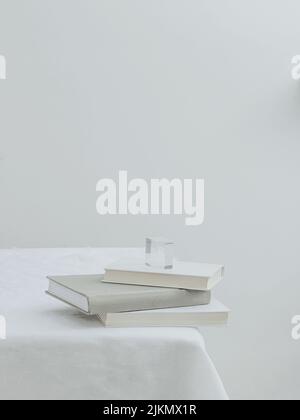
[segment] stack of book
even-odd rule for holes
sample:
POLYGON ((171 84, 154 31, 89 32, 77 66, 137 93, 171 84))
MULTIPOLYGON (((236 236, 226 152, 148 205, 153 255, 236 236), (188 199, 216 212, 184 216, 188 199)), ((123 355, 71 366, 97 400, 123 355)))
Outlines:
POLYGON ((171 270, 159 269, 147 266, 144 262, 136 261, 119 261, 106 268, 104 275, 49 277, 49 285, 48 294, 72 306, 89 315, 97 315, 104 325, 110 327, 148 327, 163 326, 167 327, 182 326, 190 326, 195 327, 202 325, 225 324, 228 320, 229 310, 222 304, 211 296, 211 290, 224 278, 224 267, 220 265, 180 262, 176 262, 171 270))

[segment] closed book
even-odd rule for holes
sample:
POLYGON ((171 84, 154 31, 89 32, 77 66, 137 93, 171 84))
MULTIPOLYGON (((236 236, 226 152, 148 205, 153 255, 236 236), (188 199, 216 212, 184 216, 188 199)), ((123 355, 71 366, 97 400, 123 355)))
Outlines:
POLYGON ((129 284, 150 286, 159 287, 177 288, 202 291, 206 291, 210 290, 224 278, 224 266, 220 265, 189 262, 185 262, 175 261, 173 269, 160 269, 148 267, 145 263, 138 261, 118 261, 105 268, 104 282, 124 284, 129 284))
POLYGON ((103 324, 108 327, 194 327, 214 325, 223 325, 227 323, 229 315, 229 309, 215 299, 212 299, 211 303, 207 305, 188 307, 175 308, 140 311, 136 311, 120 313, 103 313, 98 315, 103 324))
POLYGON ((133 311, 162 308, 201 305, 207 305, 210 301, 210 293, 167 288, 127 285, 111 284, 102 282, 103 276, 99 275, 84 275, 82 276, 60 276, 48 277, 49 283, 48 294, 88 314, 95 315, 100 313, 113 312, 133 311))

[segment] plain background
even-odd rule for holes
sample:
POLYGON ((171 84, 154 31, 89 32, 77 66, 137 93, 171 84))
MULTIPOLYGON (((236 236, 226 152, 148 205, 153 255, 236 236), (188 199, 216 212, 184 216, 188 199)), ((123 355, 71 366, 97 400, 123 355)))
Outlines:
POLYGON ((7 57, 7 81, 0 81, 0 247, 61 247, 142 246, 146 235, 165 235, 176 240, 178 257, 226 264, 226 282, 218 287, 217 294, 233 311, 229 328, 203 330, 209 351, 223 379, 231 398, 300 398, 300 343, 291 339, 291 317, 300 313, 299 219, 300 215, 299 181, 300 173, 300 84, 291 79, 291 58, 300 53, 299 1, 295 0, 66 0, 0 0, 0 53, 7 57), (96 212, 96 182, 103 177, 116 178, 120 169, 129 170, 129 177, 205 178, 206 184, 206 216, 204 226, 186 228, 183 217, 125 217, 100 217, 96 212))

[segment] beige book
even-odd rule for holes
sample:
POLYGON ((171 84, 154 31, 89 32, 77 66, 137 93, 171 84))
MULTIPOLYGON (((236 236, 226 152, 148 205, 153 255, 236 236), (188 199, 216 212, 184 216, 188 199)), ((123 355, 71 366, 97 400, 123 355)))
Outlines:
POLYGON ((124 284, 129 284, 149 286, 175 288, 203 291, 211 290, 215 286, 224 278, 224 266, 215 264, 209 264, 175 261, 173 269, 160 269, 149 267, 141 261, 118 261, 106 267, 105 271, 104 282, 124 284))
POLYGON ((174 308, 153 310, 118 313, 109 313, 99 314, 99 318, 105 326, 110 327, 194 327, 216 325, 225 325, 228 321, 229 313, 229 309, 217 300, 216 299, 212 299, 211 303, 207 305, 188 307, 174 308))
POLYGON ((80 276, 54 276, 48 277, 49 283, 48 294, 88 314, 96 314, 108 312, 117 312, 175 307, 198 305, 204 305, 210 303, 210 293, 167 288, 140 286, 112 284, 102 282, 104 276, 98 275, 84 275, 80 276))

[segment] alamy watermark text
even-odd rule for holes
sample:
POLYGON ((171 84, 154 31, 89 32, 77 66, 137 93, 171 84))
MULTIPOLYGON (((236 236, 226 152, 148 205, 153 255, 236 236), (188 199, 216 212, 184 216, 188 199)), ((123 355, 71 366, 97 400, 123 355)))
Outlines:
POLYGON ((292 323, 293 326, 292 331, 292 336, 293 340, 297 340, 296 341, 300 340, 300 315, 295 315, 292 319, 291 323, 292 323))
POLYGON ((293 57, 291 61, 292 66, 292 70, 291 73, 292 79, 296 80, 296 81, 300 80, 300 55, 297 55, 293 57))
POLYGON ((0 80, 5 80, 6 78, 6 59, 4 55, 0 55, 0 80))
POLYGON ((6 338, 6 321, 5 317, 0 315, 0 340, 5 340, 6 338))
POLYGON ((100 179, 97 184, 96 191, 100 193, 96 203, 97 214, 104 215, 185 215, 185 222, 187 226, 200 226, 204 221, 204 179, 186 179, 182 180, 178 179, 169 180, 164 178, 162 179, 152 179, 149 183, 145 179, 137 178, 128 181, 128 172, 125 170, 120 170, 117 182, 110 178, 100 179))

